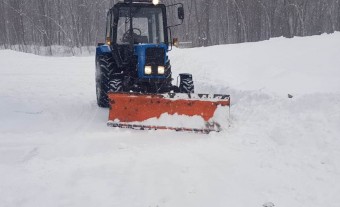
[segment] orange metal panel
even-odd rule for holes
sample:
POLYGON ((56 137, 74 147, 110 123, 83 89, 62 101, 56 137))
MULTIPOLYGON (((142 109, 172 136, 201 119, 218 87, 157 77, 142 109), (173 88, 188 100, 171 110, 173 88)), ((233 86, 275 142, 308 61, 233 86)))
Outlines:
POLYGON ((113 121, 117 119, 121 122, 141 122, 151 118, 159 118, 162 114, 167 113, 170 115, 178 114, 179 115, 196 116, 194 115, 201 116, 205 121, 209 121, 213 116, 218 106, 230 106, 230 100, 224 100, 208 101, 210 100, 177 99, 165 98, 161 95, 142 95, 118 93, 109 93, 110 107, 109 120, 113 121))

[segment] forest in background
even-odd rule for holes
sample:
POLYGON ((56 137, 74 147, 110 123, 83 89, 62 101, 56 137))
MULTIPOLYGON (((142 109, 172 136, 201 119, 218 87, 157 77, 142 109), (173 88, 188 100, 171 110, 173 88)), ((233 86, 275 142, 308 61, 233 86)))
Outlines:
MULTIPOLYGON (((162 0, 164 4, 184 3, 185 13, 185 20, 183 25, 173 28, 173 36, 184 42, 192 42, 193 47, 259 41, 281 36, 287 37, 316 35, 324 33, 331 33, 335 31, 340 31, 340 0, 166 0, 162 0)), ((38 46, 49 47, 53 45, 66 46, 73 48, 80 48, 84 46, 94 46, 99 42, 104 42, 106 12, 115 2, 111 0, 0 0, 0 46, 4 48, 19 47, 19 50, 24 51, 30 46, 34 45, 38 46)), ((177 21, 177 9, 169 9, 169 25, 177 21)))

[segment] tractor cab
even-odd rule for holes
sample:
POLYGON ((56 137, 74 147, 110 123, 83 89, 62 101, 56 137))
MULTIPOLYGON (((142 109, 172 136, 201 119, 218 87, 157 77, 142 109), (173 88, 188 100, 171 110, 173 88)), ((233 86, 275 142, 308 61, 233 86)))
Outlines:
POLYGON ((108 12, 106 32, 106 37, 107 43, 120 44, 118 45, 127 44, 164 44, 169 45, 170 43, 168 33, 170 27, 177 26, 183 23, 184 13, 183 5, 180 3, 166 6, 163 4, 159 4, 159 0, 125 0, 114 5, 114 7, 108 12), (166 12, 167 8, 175 6, 178 8, 178 17, 182 22, 182 23, 168 27, 167 22, 167 14, 166 12))
POLYGON ((113 28, 113 33, 115 33, 112 41, 117 43, 121 45, 126 44, 164 44, 168 45, 168 38, 167 25, 164 5, 159 5, 155 6, 151 4, 135 4, 131 7, 125 4, 119 5, 118 3, 117 8, 118 8, 115 14, 117 20, 116 23, 116 28, 113 28), (130 23, 132 23, 132 28, 130 28, 130 23), (130 11, 131 15, 132 19, 130 19, 130 11))

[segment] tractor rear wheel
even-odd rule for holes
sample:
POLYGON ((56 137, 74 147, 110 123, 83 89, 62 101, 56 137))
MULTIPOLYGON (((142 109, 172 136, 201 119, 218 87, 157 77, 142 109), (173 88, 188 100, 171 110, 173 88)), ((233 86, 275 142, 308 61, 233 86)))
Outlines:
POLYGON ((109 92, 122 92, 123 90, 123 75, 121 74, 113 74, 111 77, 111 79, 109 83, 109 92))
POLYGON ((109 107, 108 95, 109 89, 110 76, 114 69, 114 64, 113 57, 110 55, 105 55, 98 57, 98 58, 96 62, 96 87, 97 103, 99 107, 101 107, 105 108, 109 107))

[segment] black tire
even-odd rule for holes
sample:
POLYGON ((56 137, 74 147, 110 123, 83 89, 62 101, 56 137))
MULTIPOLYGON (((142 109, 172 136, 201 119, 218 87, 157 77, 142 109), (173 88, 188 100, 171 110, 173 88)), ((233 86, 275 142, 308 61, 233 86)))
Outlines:
POLYGON ((194 85, 193 81, 192 76, 191 74, 180 74, 180 85, 179 87, 180 93, 185 93, 189 94, 194 93, 194 85))
POLYGON ((122 74, 113 74, 111 77, 111 79, 109 83, 109 92, 119 92, 123 91, 123 78, 122 74))
POLYGON ((109 86, 111 73, 113 73, 114 68, 114 64, 113 57, 110 55, 99 56, 96 62, 96 87, 97 103, 99 107, 101 107, 105 108, 109 107, 108 95, 110 84, 109 86))

